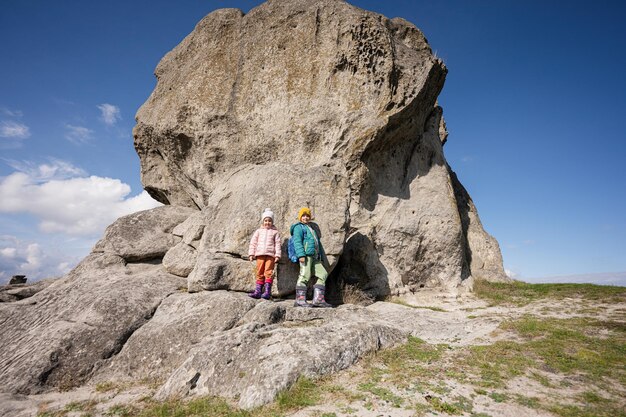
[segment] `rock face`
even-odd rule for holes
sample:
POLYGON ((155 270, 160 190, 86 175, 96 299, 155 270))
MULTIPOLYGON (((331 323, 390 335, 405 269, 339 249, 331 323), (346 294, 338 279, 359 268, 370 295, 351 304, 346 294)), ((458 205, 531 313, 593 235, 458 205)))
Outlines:
POLYGON ((104 238, 97 244, 92 253, 65 277, 52 283, 31 297, 11 303, 0 303, 0 322, 2 326, 0 341, 0 391, 27 393, 37 393, 50 387, 67 388, 83 384, 107 360, 118 353, 131 335, 148 321, 166 296, 185 286, 185 280, 167 273, 158 262, 153 262, 156 247, 165 252, 174 242, 171 229, 191 214, 192 210, 167 206, 123 217, 108 228, 104 238), (120 235, 131 234, 133 238, 122 242, 120 235), (126 225, 132 224, 132 233, 126 225))
MULTIPOLYGON (((295 309, 290 302, 254 301, 241 292, 251 290, 254 266, 247 260, 247 245, 265 207, 272 207, 286 253, 287 232, 300 206, 310 206, 322 231, 327 257, 329 298, 338 299, 343 284, 350 284, 365 292, 369 300, 428 289, 455 292, 473 276, 492 280, 505 279, 498 243, 482 229, 474 204, 446 162, 442 149, 447 136, 441 108, 435 103, 448 70, 432 53, 422 33, 408 22, 361 10, 339 0, 271 0, 245 14, 235 9, 219 10, 205 17, 182 43, 164 57, 156 69, 158 84, 138 113, 134 135, 145 188, 165 206, 123 217, 110 226, 87 258, 65 277, 35 291, 23 291, 0 304, 0 392, 29 394, 97 382, 150 379, 162 383, 158 397, 216 394, 237 398, 245 408, 264 404, 302 375, 321 375, 347 367, 364 355, 421 333, 415 324, 431 322, 407 308, 378 303, 366 308, 346 305, 335 310, 295 309)), ((292 294, 298 270, 285 256, 279 264, 275 297, 292 294)))
MULTIPOLYGON (((204 230, 200 249, 179 245, 166 259, 166 269, 175 274, 189 277, 190 290, 241 289, 249 281, 235 278, 251 269, 240 260, 246 256, 248 238, 260 221, 259 216, 264 207, 272 207, 276 214, 275 225, 286 234, 298 208, 308 204, 321 224, 330 264, 338 279, 357 283, 376 298, 426 287, 455 288, 473 272, 489 279, 505 279, 497 242, 484 232, 473 205, 445 161, 442 148, 447 136, 441 108, 435 104, 448 69, 434 56, 422 32, 403 19, 390 19, 352 6, 341 0, 287 0, 266 2, 245 15, 237 9, 218 10, 205 17, 185 40, 163 58, 156 69, 157 87, 137 115, 134 144, 140 157, 144 187, 162 203, 202 209, 204 230)), ((295 269, 282 262, 283 294, 295 280, 295 269)))

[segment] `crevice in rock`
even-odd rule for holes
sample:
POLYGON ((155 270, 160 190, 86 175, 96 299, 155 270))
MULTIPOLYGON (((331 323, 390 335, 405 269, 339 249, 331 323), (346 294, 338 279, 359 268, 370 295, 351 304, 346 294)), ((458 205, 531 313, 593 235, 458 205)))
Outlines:
POLYGON ((161 255, 156 255, 152 257, 148 257, 138 258, 135 257, 123 258, 127 263, 128 264, 136 265, 139 264, 160 265, 162 262, 164 255, 165 254, 161 255))
POLYGON ((50 363, 38 377, 38 384, 41 386, 45 386, 52 373, 59 367, 59 350, 54 350, 50 355, 50 363))
POLYGON ((217 253, 224 254, 237 259, 244 259, 243 255, 240 254, 235 252, 223 251, 217 251, 214 253, 217 253))
POLYGON ((463 186, 458 179, 455 173, 448 164, 447 168, 451 181, 461 222, 462 234, 462 243, 464 250, 464 257, 461 274, 461 279, 464 280, 468 278, 471 274, 472 252, 468 238, 468 232, 470 224, 469 212, 471 209, 471 198, 463 186))
POLYGON ((201 375, 199 372, 195 372, 197 373, 187 382, 188 390, 190 391, 196 388, 197 384, 197 382, 199 379, 201 375))

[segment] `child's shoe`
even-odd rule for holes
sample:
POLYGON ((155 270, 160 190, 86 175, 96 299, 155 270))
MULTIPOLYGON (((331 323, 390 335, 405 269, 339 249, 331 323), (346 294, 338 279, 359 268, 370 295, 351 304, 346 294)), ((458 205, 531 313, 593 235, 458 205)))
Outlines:
POLYGON ((307 291, 305 286, 302 290, 302 288, 296 288, 296 296, 294 304, 294 307, 300 307, 311 308, 312 306, 306 302, 306 293, 307 291))
POLYGON ((263 284, 257 283, 254 291, 248 294, 248 296, 255 299, 259 299, 261 296, 263 288, 263 284))
POLYGON ((264 291, 262 295, 261 294, 261 298, 268 300, 269 300, 271 296, 272 282, 266 282, 264 285, 264 291))
POLYGON ((324 297, 325 291, 325 286, 319 285, 315 285, 314 288, 314 296, 313 301, 312 303, 313 307, 323 308, 327 308, 332 307, 332 305, 326 302, 324 297))

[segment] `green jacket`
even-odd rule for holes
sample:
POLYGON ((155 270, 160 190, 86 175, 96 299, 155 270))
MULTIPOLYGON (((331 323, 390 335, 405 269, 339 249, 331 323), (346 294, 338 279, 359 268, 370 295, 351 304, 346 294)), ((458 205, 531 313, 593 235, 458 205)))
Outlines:
POLYGON ((307 256, 311 256, 321 260, 325 257, 324 249, 320 240, 321 236, 321 232, 318 225, 316 223, 310 222, 306 225, 300 222, 293 224, 290 228, 290 233, 293 237, 295 251, 298 258, 307 256))

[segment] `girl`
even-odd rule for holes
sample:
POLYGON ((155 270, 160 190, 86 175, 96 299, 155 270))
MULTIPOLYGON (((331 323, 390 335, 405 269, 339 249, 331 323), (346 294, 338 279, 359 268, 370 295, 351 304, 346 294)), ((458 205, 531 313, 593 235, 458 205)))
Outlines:
POLYGON ((325 301, 325 284, 328 274, 321 261, 325 255, 320 239, 321 233, 318 225, 312 222, 312 216, 309 208, 304 207, 299 210, 298 217, 299 222, 292 225, 289 231, 293 237, 294 248, 299 261, 300 269, 298 280, 296 286, 296 300, 293 306, 306 307, 312 307, 306 301, 307 285, 312 275, 316 276, 317 280, 314 286, 314 296, 312 304, 313 307, 333 307, 325 301))
POLYGON ((281 241, 280 234, 276 227, 273 225, 274 215, 270 208, 266 208, 261 216, 262 224, 260 228, 255 231, 250 242, 249 249, 249 257, 250 261, 256 259, 256 289, 247 295, 258 300, 260 298, 269 299, 271 295, 271 291, 273 280, 274 269, 275 263, 279 261, 281 254, 281 241))

